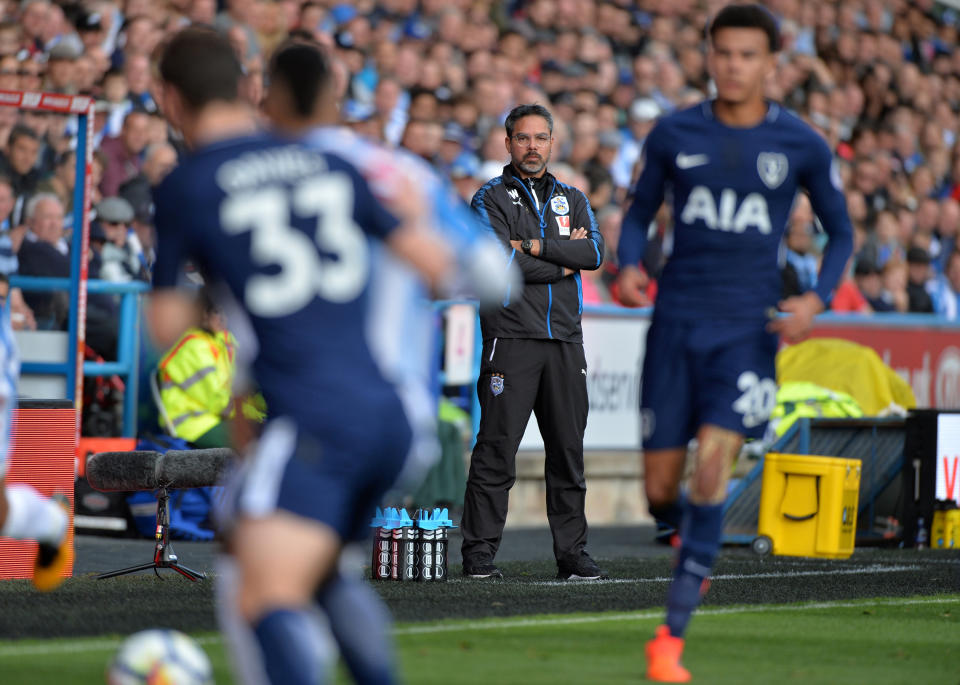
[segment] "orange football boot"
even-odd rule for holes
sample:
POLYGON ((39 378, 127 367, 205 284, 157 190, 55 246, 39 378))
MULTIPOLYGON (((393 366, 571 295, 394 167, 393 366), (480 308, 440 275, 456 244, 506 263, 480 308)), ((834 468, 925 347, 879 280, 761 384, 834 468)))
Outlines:
POLYGON ((652 682, 685 683, 691 680, 691 673, 680 664, 685 639, 671 636, 667 625, 662 625, 657 628, 655 638, 647 642, 645 650, 647 662, 646 678, 652 682))
POLYGON ((62 573, 69 565, 73 558, 73 530, 70 524, 70 503, 64 495, 58 493, 53 496, 52 500, 63 509, 67 517, 67 526, 63 538, 59 544, 55 545, 43 543, 39 544, 33 577, 33 584, 38 591, 47 592, 57 588, 63 581, 62 573))

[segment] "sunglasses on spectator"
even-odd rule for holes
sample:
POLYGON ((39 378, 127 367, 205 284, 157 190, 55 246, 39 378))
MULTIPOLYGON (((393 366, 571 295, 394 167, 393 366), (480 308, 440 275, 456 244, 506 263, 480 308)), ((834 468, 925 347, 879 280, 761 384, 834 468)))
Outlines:
MULTIPOLYGON (((538 134, 531 139, 538 146, 543 146, 549 143, 551 139, 551 136, 547 134, 538 134)), ((530 145, 531 137, 526 134, 515 134, 512 138, 515 142, 522 146, 530 145)))

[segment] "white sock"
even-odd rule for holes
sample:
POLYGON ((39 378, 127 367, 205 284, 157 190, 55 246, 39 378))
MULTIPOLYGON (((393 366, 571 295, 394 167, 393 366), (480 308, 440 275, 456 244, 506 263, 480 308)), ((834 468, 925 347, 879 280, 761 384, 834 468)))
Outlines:
POLYGON ((15 484, 6 486, 6 494, 8 509, 6 520, 0 532, 1 535, 19 539, 31 539, 50 544, 59 544, 66 532, 68 519, 62 508, 52 500, 42 496, 31 486, 23 484, 15 484))

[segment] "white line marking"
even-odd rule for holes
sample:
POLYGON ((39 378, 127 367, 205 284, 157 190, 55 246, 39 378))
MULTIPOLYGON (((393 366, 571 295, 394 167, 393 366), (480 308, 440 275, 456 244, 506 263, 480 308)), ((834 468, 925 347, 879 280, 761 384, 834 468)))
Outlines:
MULTIPOLYGON (((395 629, 393 633, 397 636, 532 627, 587 624, 607 622, 644 620, 662 618, 663 609, 645 611, 606 613, 596 616, 581 616, 538 618, 522 618, 493 621, 483 620, 479 621, 410 626, 395 629)), ((902 599, 824 602, 797 605, 763 604, 725 608, 721 607, 696 610, 697 616, 706 616, 757 612, 761 613, 785 611, 789 612, 825 609, 888 606, 906 606, 940 604, 960 604, 960 598, 906 598, 902 599)), ((112 651, 118 648, 124 638, 104 638, 91 640, 79 640, 46 644, 20 645, 16 644, 0 645, 0 658, 13 657, 38 656, 96 651, 112 651)), ((221 635, 207 635, 194 639, 202 645, 219 645, 224 641, 221 635)))
MULTIPOLYGON (((92 651, 113 651, 117 649, 126 637, 117 638, 106 638, 44 644, 22 645, 13 644, 5 645, 0 645, 0 658, 9 656, 16 657, 55 654, 65 654, 92 651)), ((221 635, 210 635, 194 638, 200 645, 208 645, 219 644, 223 642, 221 635)), ((53 638, 69 640, 69 638, 53 638)))
MULTIPOLYGON (((464 631, 490 630, 523 627, 588 624, 615 621, 630 621, 663 618, 663 609, 655 611, 633 612, 604 614, 599 616, 582 616, 542 618, 463 623, 452 623, 405 627, 394 630, 394 635, 412 635, 464 631)), ((764 604, 738 607, 701 609, 696 611, 697 616, 704 616, 758 612, 801 611, 836 608, 846 608, 888 606, 906 606, 932 604, 960 604, 960 599, 931 599, 882 600, 853 602, 826 602, 798 605, 764 604)))
MULTIPOLYGON (((740 574, 720 574, 711 576, 711 581, 736 580, 778 579, 805 577, 870 574, 895 573, 923 570, 921 566, 915 565, 907 565, 889 566, 876 564, 868 566, 827 570, 795 571, 789 571, 770 573, 740 574)), ((613 584, 657 583, 670 582, 674 578, 670 577, 636 578, 616 578, 597 582, 604 585, 613 584)), ((570 587, 570 583, 566 581, 540 581, 525 584, 537 586, 559 586, 570 587)))

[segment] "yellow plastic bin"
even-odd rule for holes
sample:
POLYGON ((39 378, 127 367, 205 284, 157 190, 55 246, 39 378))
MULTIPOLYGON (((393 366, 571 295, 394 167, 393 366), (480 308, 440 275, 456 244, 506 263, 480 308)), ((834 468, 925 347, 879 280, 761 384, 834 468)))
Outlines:
POLYGON ((759 512, 758 537, 753 540, 753 550, 759 554, 772 553, 776 555, 831 558, 848 558, 854 550, 861 469, 861 460, 805 455, 769 453, 765 456, 759 512))

